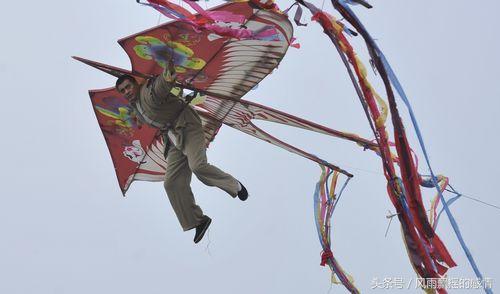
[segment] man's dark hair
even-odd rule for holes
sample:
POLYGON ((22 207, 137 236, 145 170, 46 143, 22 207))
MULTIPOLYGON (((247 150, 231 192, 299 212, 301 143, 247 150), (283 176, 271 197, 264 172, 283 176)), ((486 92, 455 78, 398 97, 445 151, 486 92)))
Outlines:
POLYGON ((137 84, 137 83, 136 79, 132 76, 127 74, 122 74, 117 80, 115 84, 115 89, 117 89, 119 85, 125 81, 126 80, 128 80, 135 84, 137 84))

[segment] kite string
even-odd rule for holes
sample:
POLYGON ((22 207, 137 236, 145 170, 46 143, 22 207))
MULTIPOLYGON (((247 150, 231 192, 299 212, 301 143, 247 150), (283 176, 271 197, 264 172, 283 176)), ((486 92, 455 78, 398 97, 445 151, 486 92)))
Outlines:
MULTIPOLYGON (((490 206, 492 207, 500 210, 500 207, 481 200, 476 198, 465 195, 457 192, 452 188, 452 190, 448 189, 445 189, 445 191, 455 194, 456 196, 447 200, 447 204, 449 208, 456 200, 457 200, 462 197, 465 198, 472 200, 484 205, 490 206)), ((401 213, 392 213, 389 209, 387 217, 385 218, 389 219, 389 222, 384 236, 387 237, 388 232, 393 218, 401 213)), ((435 229, 437 226, 440 216, 444 210, 444 208, 442 208, 434 221, 433 228, 435 229)), ((432 208, 426 211, 431 213, 432 208)))
MULTIPOLYGON (((458 196, 459 195, 464 198, 475 201, 476 202, 483 205, 492 207, 493 208, 500 210, 500 206, 487 202, 476 197, 471 196, 457 192, 453 187, 450 191, 450 189, 445 189, 445 191, 452 193, 458 196)), ((384 174, 380 172, 374 170, 364 169, 352 166, 346 164, 342 164, 340 165, 351 170, 356 170, 363 173, 376 175, 380 176, 384 176, 384 174)), ((448 184, 448 185, 451 189, 451 185, 448 184)))
POLYGON ((207 252, 207 253, 211 258, 212 256, 210 249, 211 240, 210 237, 210 227, 207 231, 207 241, 208 241, 205 248, 205 252, 207 252))
POLYGON ((162 15, 163 14, 159 13, 157 24, 157 26, 160 24, 162 15))
POLYGON ((486 202, 477 198, 472 197, 467 195, 456 192, 454 189, 452 190, 447 189, 445 190, 458 196, 459 196, 475 201, 484 205, 486 205, 494 208, 500 210, 500 206, 486 202))
MULTIPOLYGON (((447 185, 451 188, 451 190, 447 188, 446 187, 445 191, 452 193, 458 196, 459 195, 464 198, 475 201, 476 202, 483 205, 492 207, 493 208, 500 210, 500 206, 487 202, 476 197, 475 197, 457 192, 456 190, 452 188, 450 184, 447 185)), ((364 169, 352 166, 345 164, 341 164, 342 167, 348 168, 351 170, 356 170, 363 173, 376 175, 380 176, 384 176, 384 174, 380 172, 374 170, 364 169)))

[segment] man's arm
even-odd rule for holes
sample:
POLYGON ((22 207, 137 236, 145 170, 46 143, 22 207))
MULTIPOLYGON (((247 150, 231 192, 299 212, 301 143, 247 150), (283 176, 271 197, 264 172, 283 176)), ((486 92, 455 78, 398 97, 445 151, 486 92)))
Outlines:
POLYGON ((156 102, 161 103, 162 101, 166 101, 169 97, 171 91, 175 84, 175 80, 176 76, 175 67, 173 62, 173 58, 169 58, 169 60, 162 74, 156 77, 152 85, 153 89, 153 98, 156 102))

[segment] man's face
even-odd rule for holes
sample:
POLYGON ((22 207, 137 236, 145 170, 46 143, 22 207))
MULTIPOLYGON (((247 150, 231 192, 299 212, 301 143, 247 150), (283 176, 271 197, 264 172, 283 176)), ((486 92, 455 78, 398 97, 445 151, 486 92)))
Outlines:
POLYGON ((131 101, 135 99, 138 91, 138 84, 133 82, 128 79, 127 79, 122 82, 122 83, 118 85, 117 89, 119 93, 123 94, 127 100, 131 101))

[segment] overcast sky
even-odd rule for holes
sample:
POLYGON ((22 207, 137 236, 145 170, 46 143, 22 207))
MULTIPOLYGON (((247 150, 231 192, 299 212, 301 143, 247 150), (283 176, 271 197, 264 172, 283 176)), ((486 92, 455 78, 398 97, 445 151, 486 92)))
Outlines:
MULTIPOLYGON (((192 244, 193 232, 183 233, 160 183, 135 182, 126 197, 122 197, 107 148, 90 103, 87 90, 112 86, 115 79, 69 58, 76 55, 126 68, 131 67, 128 58, 115 40, 159 24, 159 13, 130 1, 93 0, 71 2, 57 1, 11 1, 4 3, 0 12, 1 47, 0 62, 3 163, 0 175, 0 293, 18 294, 77 293, 328 293, 330 270, 320 266, 320 245, 315 231, 312 194, 320 172, 317 164, 228 128, 222 128, 208 151, 209 161, 236 176, 250 190, 250 199, 244 203, 232 199, 220 190, 206 187, 193 177, 192 186, 199 204, 213 220, 209 233, 199 245, 192 244)), ((498 192, 500 89, 498 79, 500 43, 498 39, 498 1, 486 0, 474 7, 470 1, 389 1, 371 1, 374 9, 354 8, 392 64, 413 104, 435 171, 450 177, 452 185, 460 192, 496 205, 500 204, 498 192)), ((408 260, 397 221, 393 222, 385 238, 387 210, 395 211, 389 200, 379 158, 351 143, 287 127, 259 124, 273 134, 337 164, 355 175, 333 215, 333 253, 363 292, 371 291, 372 279, 401 278, 413 284, 405 292, 414 293, 415 275, 408 260)), ((309 26, 294 30, 301 48, 289 50, 278 69, 244 98, 341 130, 372 138, 364 113, 336 51, 318 24, 309 21, 310 14, 304 13, 309 26)), ((500 239, 499 235, 500 211, 467 199, 462 199, 451 207, 464 237, 484 276, 493 279, 493 291, 500 282, 500 239)), ((449 277, 466 279, 475 277, 447 220, 442 217, 438 232, 459 266, 449 271, 449 277)), ((421 160, 420 173, 427 174, 406 110, 399 101, 408 136, 421 160)), ((351 40, 368 66, 366 51, 359 37, 351 40)), ((345 293, 343 286, 333 286, 332 293, 345 293)), ((425 205, 435 191, 426 189, 425 205)), ((292 2, 278 1, 283 10, 292 2)), ((325 1, 324 8, 332 12, 330 3, 325 1)), ((373 81, 379 78, 370 72, 373 81)))

